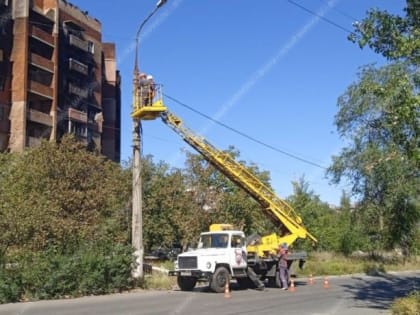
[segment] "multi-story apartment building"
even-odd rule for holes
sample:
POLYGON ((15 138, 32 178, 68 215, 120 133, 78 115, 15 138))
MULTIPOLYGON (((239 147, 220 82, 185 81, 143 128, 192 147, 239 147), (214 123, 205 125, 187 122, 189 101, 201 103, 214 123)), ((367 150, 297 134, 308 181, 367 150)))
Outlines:
POLYGON ((65 0, 0 0, 0 151, 21 152, 27 147, 35 146, 43 139, 58 141, 65 133, 73 133, 89 147, 97 150, 112 160, 120 162, 120 110, 121 106, 120 85, 120 75, 116 68, 115 45, 111 43, 102 43, 101 23, 65 0))

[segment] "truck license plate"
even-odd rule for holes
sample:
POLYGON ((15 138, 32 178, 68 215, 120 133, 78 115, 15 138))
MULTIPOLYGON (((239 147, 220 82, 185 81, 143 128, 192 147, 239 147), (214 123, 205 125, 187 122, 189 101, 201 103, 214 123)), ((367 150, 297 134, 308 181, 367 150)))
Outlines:
POLYGON ((181 274, 181 276, 191 276, 191 272, 189 271, 182 271, 181 274))

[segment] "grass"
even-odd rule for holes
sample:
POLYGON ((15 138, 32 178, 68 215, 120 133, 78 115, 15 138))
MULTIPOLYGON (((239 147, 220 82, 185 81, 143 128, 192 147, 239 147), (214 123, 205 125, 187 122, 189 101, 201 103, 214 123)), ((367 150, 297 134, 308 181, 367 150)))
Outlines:
POLYGON ((420 314, 420 291, 412 291, 407 297, 401 298, 396 299, 391 306, 391 314, 396 315, 415 315, 420 314))
POLYGON ((157 261, 151 263, 153 270, 151 274, 146 274, 143 282, 140 286, 144 289, 165 290, 169 290, 173 288, 176 284, 176 278, 168 276, 164 271, 167 270, 173 270, 174 267, 174 263, 170 261, 157 261))
POLYGON ((176 283, 175 279, 174 277, 170 277, 165 274, 159 273, 155 273, 155 272, 150 275, 146 275, 144 280, 143 287, 145 289, 164 290, 168 290, 173 289, 173 288, 176 283))
POLYGON ((302 276, 307 276, 311 274, 314 276, 337 275, 364 273, 370 275, 375 275, 392 271, 415 270, 420 270, 420 257, 414 257, 405 261, 401 258, 392 257, 392 258, 380 256, 346 257, 340 254, 321 252, 323 253, 311 253, 306 262, 303 270, 296 271, 302 276))

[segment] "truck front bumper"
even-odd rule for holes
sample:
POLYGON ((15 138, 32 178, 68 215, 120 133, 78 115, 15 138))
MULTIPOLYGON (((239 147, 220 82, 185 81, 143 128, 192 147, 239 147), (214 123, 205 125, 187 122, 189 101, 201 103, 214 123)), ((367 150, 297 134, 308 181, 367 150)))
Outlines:
POLYGON ((179 270, 175 271, 169 271, 168 274, 170 276, 176 276, 189 277, 193 277, 199 279, 207 280, 211 278, 212 274, 211 272, 207 272, 198 270, 179 270))

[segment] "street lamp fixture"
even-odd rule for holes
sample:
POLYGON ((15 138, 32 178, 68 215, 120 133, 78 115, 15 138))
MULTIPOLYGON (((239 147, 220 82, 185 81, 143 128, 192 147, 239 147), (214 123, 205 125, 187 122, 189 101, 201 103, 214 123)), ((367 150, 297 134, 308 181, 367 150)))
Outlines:
MULTIPOLYGON (((136 263, 136 268, 133 272, 133 277, 142 279, 144 278, 143 265, 144 252, 143 239, 142 201, 142 189, 141 166, 140 151, 141 153, 141 122, 140 118, 133 117, 133 147, 132 192, 132 244, 135 251, 136 263)), ((133 75, 133 109, 139 107, 138 87, 139 81, 138 53, 139 43, 139 37, 142 29, 149 19, 155 14, 157 10, 165 4, 168 0, 159 0, 155 7, 143 21, 140 25, 137 31, 135 41, 135 61, 133 75)))
POLYGON ((156 3, 157 8, 159 8, 164 5, 167 1, 168 0, 159 0, 157 4, 156 3))
POLYGON ((159 0, 156 5, 155 7, 143 21, 140 25, 137 31, 135 41, 136 48, 135 51, 135 70, 138 74, 138 56, 139 42, 139 38, 141 31, 150 18, 155 14, 158 9, 164 5, 167 1, 168 0, 159 0))

